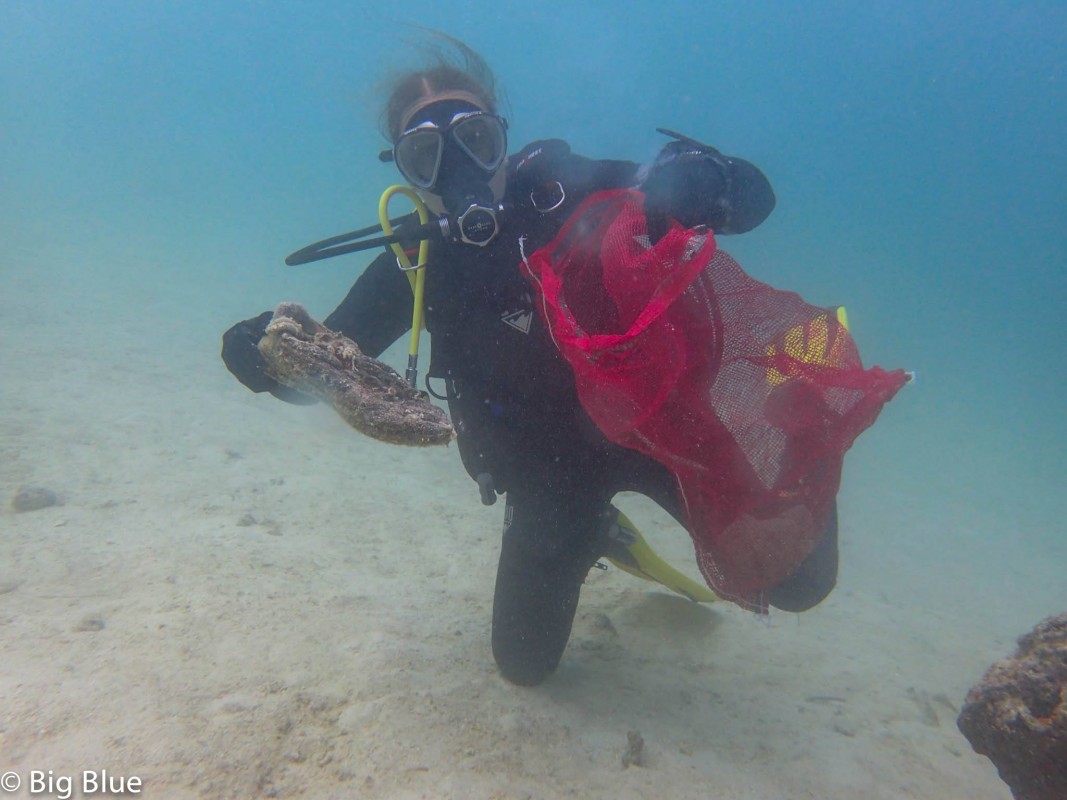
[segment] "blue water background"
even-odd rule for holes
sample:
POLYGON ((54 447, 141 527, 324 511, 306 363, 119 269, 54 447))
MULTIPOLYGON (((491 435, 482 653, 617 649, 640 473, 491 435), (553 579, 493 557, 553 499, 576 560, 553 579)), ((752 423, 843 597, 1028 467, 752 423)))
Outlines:
MULTIPOLYGON (((138 306, 163 332, 196 306, 205 381, 220 379, 217 338, 228 325, 287 299, 300 299, 320 317, 333 309, 365 262, 356 256, 292 270, 281 259, 299 245, 373 221, 378 194, 397 176, 378 160, 376 85, 390 66, 402 66, 413 22, 461 36, 491 62, 507 95, 513 147, 539 137, 560 136, 585 155, 648 160, 662 143, 655 126, 678 129, 760 164, 778 191, 778 209, 759 231, 724 243, 753 275, 821 304, 847 304, 865 362, 915 370, 918 376, 851 453, 842 502, 907 507, 907 525, 844 535, 879 538, 865 552, 897 557, 891 570, 920 576, 930 603, 953 603, 936 592, 939 577, 955 569, 954 593, 961 609, 995 594, 1015 627, 1067 605, 1063 509, 1065 466, 1065 189, 1067 182, 1067 8, 1062 3, 928 2, 568 3, 425 3, 414 17, 409 6, 355 3, 117 2, 4 2, 0 17, 0 285, 40 281, 54 293, 53 312, 89 303, 138 306)), ((5 345, 4 373, 18 375, 18 347, 5 345)), ((899 574, 886 574, 887 587, 904 588, 899 574)), ((243 391, 235 382, 220 381, 220 391, 243 391)))

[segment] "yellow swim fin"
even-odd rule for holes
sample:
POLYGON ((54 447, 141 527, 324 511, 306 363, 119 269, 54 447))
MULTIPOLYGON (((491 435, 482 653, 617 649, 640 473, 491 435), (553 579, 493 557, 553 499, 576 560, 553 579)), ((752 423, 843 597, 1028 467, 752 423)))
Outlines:
POLYGON ((621 511, 617 517, 611 536, 621 546, 606 556, 616 567, 637 577, 660 584, 666 588, 695 602, 706 603, 719 599, 711 589, 678 571, 656 554, 633 523, 621 511))

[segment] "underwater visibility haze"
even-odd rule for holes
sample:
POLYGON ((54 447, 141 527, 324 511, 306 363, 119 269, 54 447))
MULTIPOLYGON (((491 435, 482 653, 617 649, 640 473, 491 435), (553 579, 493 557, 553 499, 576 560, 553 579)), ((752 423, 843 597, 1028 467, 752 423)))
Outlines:
MULTIPOLYGON (((104 769, 144 778, 146 796, 494 797, 953 798, 1008 800, 1010 792, 954 726, 965 692, 1040 619, 1067 611, 1067 539, 1064 520, 1067 276, 1067 6, 1051 2, 887 2, 441 3, 421 9, 356 2, 55 2, 0 4, 0 344, 3 354, 0 492, 43 486, 55 495, 48 508, 0 514, 0 771, 104 769), (615 570, 590 575, 560 672, 536 690, 509 686, 495 674, 488 639, 502 505, 485 509, 454 448, 410 451, 362 438, 321 408, 292 407, 243 389, 219 360, 220 335, 233 323, 292 300, 321 320, 341 301, 373 252, 288 268, 283 258, 307 243, 375 222, 380 192, 400 180, 377 127, 384 79, 404 66, 426 28, 461 38, 490 63, 505 94, 509 149, 557 136, 582 155, 649 163, 666 141, 656 127, 678 130, 759 165, 776 191, 777 209, 756 231, 719 241, 752 276, 822 306, 845 305, 863 361, 916 374, 846 457, 840 498, 841 568, 837 590, 814 611, 758 618, 733 607, 692 605, 615 570)), ((696 575, 688 535, 651 503, 635 495, 619 502, 671 562, 696 575)), ((405 339, 382 357, 402 373, 405 339)))

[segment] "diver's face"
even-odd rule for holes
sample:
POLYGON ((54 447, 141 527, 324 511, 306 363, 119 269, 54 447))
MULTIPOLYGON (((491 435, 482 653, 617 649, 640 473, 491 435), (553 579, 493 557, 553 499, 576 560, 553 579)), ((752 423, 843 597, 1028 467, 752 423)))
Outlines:
POLYGON ((394 158, 402 174, 420 193, 431 208, 438 212, 463 202, 465 198, 476 197, 483 203, 496 203, 504 194, 506 146, 506 122, 474 102, 472 97, 423 98, 405 115, 401 133, 394 147, 394 158))

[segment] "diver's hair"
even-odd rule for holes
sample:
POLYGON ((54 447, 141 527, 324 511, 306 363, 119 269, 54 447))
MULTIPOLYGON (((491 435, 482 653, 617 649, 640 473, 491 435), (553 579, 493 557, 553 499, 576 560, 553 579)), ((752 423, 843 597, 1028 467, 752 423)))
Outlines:
POLYGON ((487 110, 496 114, 497 106, 496 81, 493 72, 483 58, 465 43, 440 31, 424 29, 428 39, 415 45, 427 62, 425 67, 403 72, 387 80, 384 88, 388 97, 379 121, 380 132, 392 143, 399 137, 404 114, 421 98, 434 94, 451 91, 464 91, 480 99, 487 110))

